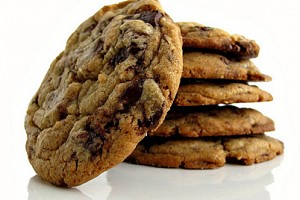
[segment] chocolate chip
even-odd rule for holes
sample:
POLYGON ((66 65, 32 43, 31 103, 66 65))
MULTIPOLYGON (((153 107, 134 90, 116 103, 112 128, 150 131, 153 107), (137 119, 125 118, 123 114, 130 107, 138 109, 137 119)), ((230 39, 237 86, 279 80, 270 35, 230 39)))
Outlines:
POLYGON ((158 124, 159 120, 161 117, 163 113, 163 109, 162 109, 163 107, 157 111, 154 115, 149 118, 151 119, 145 119, 145 121, 144 122, 146 127, 151 129, 156 128, 157 124, 158 124))
POLYGON ((88 122, 85 128, 86 131, 85 134, 82 134, 81 138, 84 139, 84 145, 83 143, 84 148, 88 150, 93 157, 100 155, 102 153, 102 149, 103 141, 105 140, 104 136, 105 132, 104 131, 94 130, 91 126, 90 122, 88 122))
POLYGON ((114 127, 118 127, 119 123, 120 122, 112 120, 108 122, 104 127, 106 133, 110 133, 112 128, 114 127))
POLYGON ((129 56, 129 52, 128 52, 127 48, 121 48, 117 54, 116 52, 116 55, 112 57, 111 61, 110 59, 110 64, 114 66, 115 66, 124 61, 129 56))
POLYGON ((159 25, 159 22, 160 18, 164 15, 161 12, 157 11, 144 11, 146 12, 142 12, 138 18, 139 19, 145 22, 145 23, 149 23, 150 24, 154 27, 159 25))
POLYGON ((212 31, 213 29, 213 28, 206 26, 197 26, 198 29, 202 31, 212 31))
POLYGON ((129 54, 135 55, 139 53, 141 50, 138 46, 137 48, 137 45, 135 43, 131 43, 131 45, 128 49, 127 52, 128 50, 129 54))
POLYGON ((122 62, 126 60, 129 56, 130 55, 136 56, 140 51, 142 51, 142 49, 141 49, 134 43, 132 43, 130 47, 126 48, 125 47, 120 49, 118 53, 116 53, 116 55, 111 59, 110 64, 114 66, 115 66, 122 62))
POLYGON ((103 142, 101 138, 102 138, 100 134, 96 134, 95 132, 89 132, 89 137, 85 145, 85 148, 89 150, 89 151, 92 156, 97 156, 101 154, 102 150, 102 146, 103 142))
POLYGON ((124 110, 126 111, 137 102, 140 98, 142 94, 143 88, 143 84, 144 80, 142 79, 138 81, 133 81, 131 84, 125 91, 121 97, 121 101, 122 101, 124 106, 124 110))
POLYGON ((63 101, 59 103, 57 107, 57 109, 59 112, 59 120, 61 120, 65 119, 68 115, 67 106, 67 102, 65 101, 63 101))

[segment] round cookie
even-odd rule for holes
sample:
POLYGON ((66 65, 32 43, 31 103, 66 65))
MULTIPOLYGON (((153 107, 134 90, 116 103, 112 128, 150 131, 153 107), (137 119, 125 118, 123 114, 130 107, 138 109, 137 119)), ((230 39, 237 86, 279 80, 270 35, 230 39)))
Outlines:
POLYGON ((258 111, 250 108, 239 108, 232 106, 200 106, 198 107, 180 107, 171 109, 162 125, 155 131, 147 134, 151 136, 158 136, 167 137, 177 135, 184 137, 192 137, 215 136, 228 136, 239 135, 260 134, 266 132, 275 130, 275 126, 273 120, 265 116, 258 111))
POLYGON ((210 79, 219 79, 249 81, 271 81, 272 77, 261 73, 259 69, 256 67, 252 61, 248 59, 240 60, 235 60, 229 59, 224 56, 217 54, 207 53, 197 51, 193 52, 184 52, 183 57, 183 69, 182 78, 187 78, 210 79))
POLYGON ((134 149, 137 143, 150 131, 154 131, 162 122, 173 101, 178 88, 182 71, 182 42, 179 28, 162 9, 158 1, 154 0, 132 0, 104 7, 91 17, 81 24, 68 40, 65 49, 53 62, 38 90, 29 105, 25 121, 25 127, 27 134, 26 148, 29 160, 36 172, 44 179, 58 186, 74 186, 79 185, 97 176, 101 173, 123 161, 134 149))
POLYGON ((179 138, 165 138, 145 137, 133 152, 125 161, 130 163, 160 167, 196 169, 211 169, 223 166, 227 163, 232 163, 248 165, 262 162, 270 160, 283 153, 284 146, 282 142, 274 138, 262 134, 258 135, 235 137, 219 137, 195 139, 179 138))
POLYGON ((254 40, 250 40, 240 35, 232 35, 221 29, 205 26, 201 24, 194 22, 177 22, 178 26, 180 27, 183 40, 183 48, 193 48, 200 49, 208 51, 215 52, 226 55, 230 57, 239 58, 253 58, 258 56, 260 49, 258 45, 254 40))
MULTIPOLYGON (((273 99, 271 94, 255 86, 240 82, 231 82, 216 80, 199 80, 193 83, 181 84, 178 91, 175 99, 174 104, 178 106, 197 106, 208 105, 227 104, 238 103, 261 102, 272 101, 273 99)), ((187 82, 191 82, 189 79, 187 82)), ((184 83, 184 81, 181 82, 184 83)))

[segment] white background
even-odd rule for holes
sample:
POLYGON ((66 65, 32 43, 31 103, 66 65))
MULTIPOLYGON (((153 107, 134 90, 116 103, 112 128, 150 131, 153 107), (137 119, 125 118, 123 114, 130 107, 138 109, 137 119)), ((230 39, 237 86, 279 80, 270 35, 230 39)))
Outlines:
POLYGON ((43 199, 171 199, 284 199, 294 199, 300 197, 300 146, 300 134, 299 130, 300 116, 299 74, 300 64, 300 29, 299 25, 300 13, 300 6, 297 0, 275 0, 271 1, 253 0, 249 1, 233 0, 172 1, 161 0, 163 7, 175 21, 195 21, 210 26, 221 28, 231 33, 238 33, 255 40, 260 44, 261 50, 259 57, 253 60, 261 71, 272 76, 274 81, 267 83, 260 83, 259 86, 273 94, 275 101, 268 103, 258 103, 238 105, 253 107, 274 119, 276 123, 276 131, 268 134, 285 142, 285 154, 272 161, 247 167, 229 165, 220 169, 203 171, 193 170, 162 169, 122 164, 102 174, 97 178, 88 183, 76 188, 68 189, 56 188, 40 180, 28 162, 25 150, 26 134, 23 127, 23 123, 27 105, 37 89, 52 60, 62 51, 68 37, 80 23, 93 14, 104 5, 118 1, 98 0, 28 0, 24 1, 10 0, 0 2, 0 87, 1 91, 0 130, 0 199, 26 199, 30 200, 43 199))

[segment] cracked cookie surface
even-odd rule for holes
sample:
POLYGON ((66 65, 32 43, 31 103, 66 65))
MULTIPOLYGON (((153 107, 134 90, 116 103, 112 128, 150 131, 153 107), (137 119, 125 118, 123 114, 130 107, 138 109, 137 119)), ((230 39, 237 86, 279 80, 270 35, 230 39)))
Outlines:
POLYGON ((275 125, 273 120, 256 110, 249 108, 239 108, 232 106, 202 106, 198 107, 186 107, 172 108, 169 112, 164 122, 156 131, 149 133, 150 136, 158 136, 167 137, 175 135, 185 137, 221 136, 243 135, 256 134, 260 134, 266 132, 275 130, 275 125))
POLYGON ((125 161, 130 163, 160 167, 175 168, 200 169, 211 169, 224 166, 226 162, 247 165, 258 163, 270 160, 283 153, 284 146, 282 142, 266 135, 261 135, 234 137, 220 137, 195 139, 179 138, 161 138, 145 137, 133 152, 125 161))
POLYGON ((29 105, 25 121, 25 127, 27 134, 26 148, 29 160, 36 172, 44 179, 58 186, 74 186, 79 185, 97 176, 101 173, 123 161, 131 152, 148 131, 154 131, 162 122, 173 101, 178 88, 182 71, 182 42, 179 28, 162 9, 158 1, 154 0, 132 0, 104 7, 80 25, 74 33, 69 37, 64 51, 54 60, 38 90, 29 105))
MULTIPOLYGON (((273 99, 271 94, 253 85, 249 85, 246 83, 232 82, 216 80, 198 80, 197 82, 184 84, 183 81, 179 88, 178 92, 175 99, 174 104, 178 106, 195 106, 210 105, 225 104, 240 103, 257 102, 261 102, 272 101, 273 99)), ((191 82, 188 79, 187 82, 191 82)))
POLYGON ((243 36, 236 34, 232 35, 225 31, 221 29, 212 27, 205 26, 201 24, 194 22, 177 22, 178 26, 180 27, 183 39, 183 48, 193 48, 200 49, 208 51, 215 52, 226 55, 230 57, 239 58, 253 58, 258 56, 260 48, 258 44, 253 40, 248 39, 243 36))

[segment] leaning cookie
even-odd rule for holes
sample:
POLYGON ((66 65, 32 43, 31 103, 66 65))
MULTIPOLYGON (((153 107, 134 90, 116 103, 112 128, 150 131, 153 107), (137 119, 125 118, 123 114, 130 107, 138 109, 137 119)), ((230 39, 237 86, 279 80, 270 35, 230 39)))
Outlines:
MULTIPOLYGON (((240 103, 257 102, 261 102, 272 101, 273 99, 271 94, 257 87, 258 86, 249 85, 246 83, 236 82, 232 82, 216 80, 198 80, 197 82, 184 84, 184 79, 179 88, 174 104, 178 106, 191 106, 210 105, 225 104, 240 103)), ((187 79, 187 82, 191 82, 191 81, 187 79)))
POLYGON ((208 50, 212 52, 215 52, 236 58, 253 58, 258 56, 260 49, 258 45, 254 40, 250 40, 240 35, 232 35, 223 30, 216 28, 205 26, 201 24, 193 22, 178 22, 179 27, 180 27, 183 39, 183 48, 195 48, 204 50, 208 50))
POLYGON ((187 78, 210 79, 224 79, 229 80, 252 81, 270 81, 273 79, 269 76, 261 73, 260 71, 254 64, 251 60, 247 59, 241 60, 237 60, 229 59, 222 55, 209 53, 199 52, 196 51, 192 52, 184 52, 183 57, 183 69, 182 78, 187 78))
POLYGON ((248 165, 262 162, 270 160, 283 153, 283 143, 280 141, 271 137, 261 134, 263 135, 248 136, 229 138, 231 137, 222 137, 194 139, 178 138, 165 138, 145 137, 133 152, 125 161, 130 163, 160 167, 173 168, 200 169, 211 169, 223 166, 227 163, 234 163, 248 165))
POLYGON ((232 106, 201 106, 197 107, 181 107, 177 108, 173 107, 169 112, 164 122, 156 131, 148 133, 148 135, 153 136, 170 137, 168 136, 178 135, 184 137, 192 137, 215 136, 227 136, 240 135, 259 134, 275 130, 275 126, 273 120, 256 110, 249 108, 239 108, 232 106))
POLYGON ((104 7, 78 27, 68 40, 65 49, 52 63, 40 87, 30 103, 25 120, 25 127, 27 134, 26 148, 29 160, 36 172, 44 179, 58 186, 75 186, 83 183, 97 176, 101 173, 123 161, 134 149, 137 143, 150 131, 154 131, 162 122, 173 101, 178 88, 182 71, 182 42, 179 28, 162 9, 158 1, 154 0, 132 0, 104 7))

